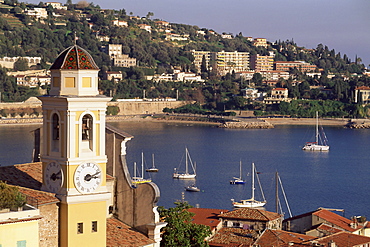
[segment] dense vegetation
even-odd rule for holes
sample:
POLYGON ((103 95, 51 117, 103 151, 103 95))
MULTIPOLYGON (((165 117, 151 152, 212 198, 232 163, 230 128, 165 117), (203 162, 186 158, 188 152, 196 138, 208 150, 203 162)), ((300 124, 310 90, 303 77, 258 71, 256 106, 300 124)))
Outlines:
MULTIPOLYGON (((0 56, 39 56, 43 59, 35 68, 39 69, 48 68, 60 52, 74 43, 74 36, 79 37, 78 44, 92 55, 102 72, 110 70, 123 72, 123 80, 117 82, 102 79, 98 88, 107 95, 113 96, 113 100, 120 98, 142 98, 144 90, 146 98, 164 98, 168 97, 197 102, 205 112, 245 109, 255 110, 257 114, 267 114, 310 115, 313 110, 285 110, 296 105, 294 100, 290 107, 276 105, 268 106, 241 98, 241 89, 251 85, 263 92, 269 93, 272 88, 264 84, 262 76, 257 72, 251 81, 236 79, 234 73, 220 77, 205 69, 198 72, 192 63, 194 58, 189 51, 193 50, 216 51, 237 51, 263 55, 274 52, 276 61, 291 61, 302 60, 316 65, 322 73, 322 77, 310 77, 296 69, 290 71, 291 76, 289 80, 280 79, 276 86, 289 88, 289 98, 320 101, 335 101, 340 105, 339 109, 322 112, 329 116, 352 116, 361 117, 366 116, 366 109, 352 103, 354 88, 360 86, 370 86, 370 78, 361 74, 366 69, 359 57, 352 61, 346 56, 322 44, 313 49, 300 48, 293 40, 275 41, 266 48, 254 46, 241 32, 231 39, 225 39, 210 30, 189 25, 171 23, 172 32, 181 35, 189 35, 189 41, 166 41, 164 28, 160 27, 150 17, 154 15, 150 11, 146 17, 136 18, 126 14, 126 10, 102 10, 100 6, 82 1, 75 5, 67 1, 68 10, 58 10, 41 2, 37 5, 21 3, 15 0, 6 0, 0 7, 0 56), (174 68, 201 73, 205 83, 188 83, 168 81, 156 82, 146 79, 145 75, 171 73, 174 68), (129 68, 113 67, 109 57, 101 48, 109 43, 122 44, 124 53, 137 59, 138 66, 129 68), (25 14, 25 10, 35 7, 47 7, 48 17, 41 22, 25 14), (128 27, 114 26, 111 21, 115 19, 128 21, 128 27), (138 24, 146 24, 152 27, 151 33, 139 28, 138 24), (310 89, 310 86, 321 86, 331 93, 324 93, 318 89, 310 89), (100 41, 99 37, 108 37, 109 41, 100 41), (336 75, 332 79, 329 75, 336 75)), ((8 77, 6 68, 0 68, 0 100, 9 102, 23 101, 32 96, 37 96, 40 92, 36 89, 16 85, 14 78, 8 77)), ((25 70, 29 66, 21 60, 14 65, 16 70, 25 70)), ((309 109, 311 102, 301 109, 309 109)))
POLYGON ((167 226, 163 230, 161 245, 166 247, 171 246, 198 246, 196 247, 208 246, 208 244, 205 240, 206 237, 210 236, 211 232, 209 226, 191 223, 193 214, 186 210, 192 207, 186 202, 175 202, 176 207, 167 209, 163 207, 158 207, 158 210, 162 219, 167 222, 167 226))
POLYGON ((19 192, 18 187, 13 186, 9 186, 6 182, 0 181, 0 210, 3 209, 8 209, 22 207, 26 204, 26 196, 19 192))

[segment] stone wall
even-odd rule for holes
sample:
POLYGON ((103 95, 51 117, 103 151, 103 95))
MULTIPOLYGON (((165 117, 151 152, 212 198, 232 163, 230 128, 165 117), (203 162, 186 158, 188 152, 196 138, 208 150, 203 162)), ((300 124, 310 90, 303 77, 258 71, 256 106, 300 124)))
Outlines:
POLYGON ((117 115, 121 115, 152 114, 159 114, 163 113, 163 109, 167 107, 168 108, 176 108, 190 103, 191 102, 181 101, 137 101, 133 102, 129 101, 127 102, 110 102, 109 101, 108 106, 118 106, 119 108, 119 114, 117 115))
POLYGON ((52 204, 41 205, 39 206, 40 214, 43 218, 39 221, 39 238, 40 242, 39 246, 42 247, 47 247, 58 246, 58 234, 59 234, 58 230, 59 226, 58 217, 58 207, 56 203, 52 203, 52 204))
MULTIPOLYGON (((119 111, 118 115, 130 115, 153 114, 159 114, 163 113, 163 109, 167 107, 170 108, 176 108, 193 102, 181 101, 139 101, 133 102, 127 101, 129 102, 108 102, 108 106, 119 106, 119 111)), ((41 102, 40 102, 6 103, 0 103, 0 109, 10 109, 33 108, 41 108, 41 102)))
POLYGON ((254 129, 258 128, 263 129, 273 128, 275 127, 271 124, 267 122, 227 122, 222 125, 219 127, 226 128, 239 128, 250 129, 254 129))

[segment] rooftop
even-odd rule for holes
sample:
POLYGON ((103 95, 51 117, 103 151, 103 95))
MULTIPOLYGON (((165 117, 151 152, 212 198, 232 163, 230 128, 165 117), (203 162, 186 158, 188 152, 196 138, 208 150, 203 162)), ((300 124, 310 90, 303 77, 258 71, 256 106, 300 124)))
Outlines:
POLYGON ((239 208, 241 209, 236 209, 232 211, 225 213, 219 215, 220 218, 242 219, 247 220, 266 221, 269 221, 277 219, 283 217, 280 214, 263 210, 259 209, 245 208, 239 208))

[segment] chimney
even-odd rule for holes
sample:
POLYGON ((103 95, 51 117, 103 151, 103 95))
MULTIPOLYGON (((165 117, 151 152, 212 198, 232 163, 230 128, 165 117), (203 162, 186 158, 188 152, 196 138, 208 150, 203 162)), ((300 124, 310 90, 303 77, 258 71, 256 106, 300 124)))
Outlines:
POLYGON ((333 240, 330 240, 328 244, 328 247, 337 247, 337 246, 333 240))

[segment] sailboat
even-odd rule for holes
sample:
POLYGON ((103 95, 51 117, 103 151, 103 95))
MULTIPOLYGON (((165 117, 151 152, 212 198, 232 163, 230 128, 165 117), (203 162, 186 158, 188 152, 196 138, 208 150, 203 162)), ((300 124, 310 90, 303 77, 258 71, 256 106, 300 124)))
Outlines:
POLYGON ((196 171, 195 166, 194 166, 190 156, 189 152, 187 148, 185 148, 185 172, 183 173, 178 172, 178 171, 176 168, 174 169, 173 178, 182 179, 195 179, 196 175, 196 171), (193 171, 193 173, 189 173, 189 162, 193 171))
POLYGON ((230 180, 230 184, 245 184, 245 182, 242 178, 242 163, 240 159, 239 170, 239 177, 233 177, 233 180, 230 180))
POLYGON ((319 132, 318 116, 318 112, 316 112, 316 117, 315 142, 307 142, 303 148, 301 149, 308 151, 329 151, 329 147, 327 144, 327 139, 325 134, 323 131, 323 127, 322 129, 322 133, 319 132))
POLYGON ((254 208, 263 207, 266 203, 266 202, 262 188, 260 181, 258 177, 258 172, 257 174, 256 169, 254 163, 252 163, 252 196, 250 199, 242 200, 238 202, 235 202, 234 199, 231 199, 232 203, 234 207, 243 208, 245 207, 250 208, 254 208), (259 201, 255 199, 255 190, 254 179, 255 175, 257 179, 263 199, 263 201, 259 201))
POLYGON ((194 184, 188 186, 187 187, 186 185, 185 190, 192 192, 199 192, 200 190, 200 188, 199 188, 194 184))
POLYGON ((145 179, 143 178, 144 170, 144 155, 142 151, 141 158, 142 156, 141 171, 141 176, 137 176, 136 173, 137 168, 136 167, 136 162, 134 162, 134 176, 132 178, 132 183, 135 184, 146 183, 151 182, 151 179, 145 179))
POLYGON ((276 211, 274 212, 284 215, 281 202, 279 198, 279 184, 280 186, 281 190, 283 197, 284 195, 285 204, 287 208, 289 215, 289 217, 292 217, 292 215, 288 201, 286 195, 285 191, 282 184, 281 179, 278 173, 277 171, 275 175, 276 185, 276 211))
POLYGON ((152 167, 147 169, 146 168, 146 172, 158 172, 159 169, 155 167, 154 160, 154 154, 152 154, 152 167))

